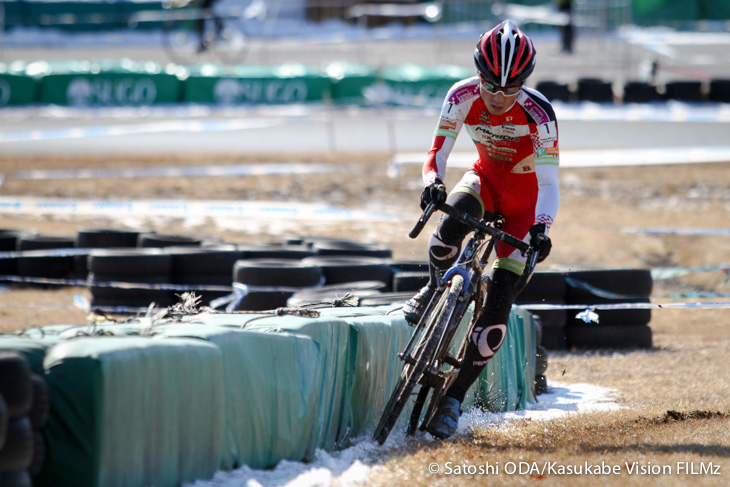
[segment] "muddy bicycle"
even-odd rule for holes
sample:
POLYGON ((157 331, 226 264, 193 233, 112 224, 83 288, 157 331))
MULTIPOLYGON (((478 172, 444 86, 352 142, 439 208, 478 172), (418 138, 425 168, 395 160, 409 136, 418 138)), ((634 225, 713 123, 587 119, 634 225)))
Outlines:
MULTIPOLYGON (((486 296, 488 276, 484 271, 497 242, 501 241, 521 251, 526 258, 526 264, 522 274, 515 284, 518 291, 523 289, 535 267, 539 254, 535 247, 501 230, 504 220, 500 215, 488 222, 476 218, 445 203, 437 204, 430 203, 408 237, 416 239, 433 213, 438 210, 468 225, 474 232, 467 242, 454 265, 440 278, 434 295, 414 329, 404 351, 398 354, 398 358, 403 361, 402 371, 386 405, 372 438, 382 445, 410 400, 415 399, 406 432, 410 436, 418 430, 425 431, 437 409, 439 403, 460 370, 469 338, 469 333, 465 333, 459 344, 452 344, 461 322, 472 303, 474 307, 469 330, 480 313, 486 296), (418 393, 414 392, 419 384, 418 393)), ((547 236, 540 234, 537 238, 538 242, 545 240, 547 236)))

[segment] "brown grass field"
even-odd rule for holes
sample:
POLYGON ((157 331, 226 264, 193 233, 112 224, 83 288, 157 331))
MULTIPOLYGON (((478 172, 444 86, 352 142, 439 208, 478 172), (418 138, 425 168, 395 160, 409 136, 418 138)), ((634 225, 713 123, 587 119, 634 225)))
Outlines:
MULTIPOLYGON (((571 351, 549 354, 548 382, 589 383, 615 389, 620 411, 596 414, 572 414, 552 421, 521 421, 442 443, 410 441, 405 449, 383 452, 383 465, 371 477, 371 484, 424 486, 482 484, 507 485, 730 485, 730 312, 726 309, 655 309, 651 321, 655 342, 652 350, 600 352, 571 351), (618 466, 620 473, 571 475, 504 472, 508 463, 561 466, 618 466), (471 465, 498 464, 503 468, 495 475, 459 475, 429 474, 428 465, 433 462, 471 465), (635 463, 649 473, 630 474, 626 467, 635 463), (695 476, 679 470, 681 466, 694 468, 695 476)), ((397 259, 424 259, 427 234, 412 242, 406 236, 419 213, 420 169, 408 166, 395 180, 386 176, 388 156, 310 155, 302 161, 343 163, 344 172, 319 175, 212 178, 105 179, 28 181, 13 179, 12 172, 27 169, 54 169, 291 161, 291 156, 200 156, 130 156, 0 157, 0 171, 8 177, 0 188, 0 195, 21 195, 111 198, 182 198, 319 201, 339 206, 405 213, 405 218, 387 222, 241 222, 241 229, 221 228, 214 221, 142 220, 145 229, 190 235, 220 236, 229 242, 281 241, 283 234, 335 236, 379 242, 392 248, 397 259)), ((551 237, 555 247, 546 265, 632 267, 714 266, 730 264, 730 237, 632 233, 619 228, 700 228, 727 229, 730 215, 730 163, 561 170, 561 206, 551 237)), ((7 332, 44 324, 85 324, 85 311, 69 309, 74 294, 86 292, 84 288, 43 289, 12 286, 0 291, 0 329, 7 332)), ((68 235, 83 227, 122 227, 118 221, 18 217, 0 213, 0 228, 29 228, 45 234, 68 235)), ((655 283, 654 294, 689 292, 727 292, 724 272, 703 272, 655 283)), ((697 302, 698 298, 655 298, 654 303, 697 302)), ((454 184, 462 172, 452 168, 447 183, 454 184)), ((721 297, 703 301, 730 301, 721 297)))

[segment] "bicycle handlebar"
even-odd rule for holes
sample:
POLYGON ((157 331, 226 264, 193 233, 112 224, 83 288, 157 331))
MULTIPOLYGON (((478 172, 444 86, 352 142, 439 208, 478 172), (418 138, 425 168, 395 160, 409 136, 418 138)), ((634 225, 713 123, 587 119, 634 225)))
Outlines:
POLYGON ((482 220, 476 218, 450 205, 443 203, 437 205, 430 203, 426 208, 419 220, 409 234, 410 239, 416 238, 421 232, 427 222, 433 214, 435 210, 441 211, 467 225, 475 231, 480 231, 517 249, 524 253, 531 249, 529 244, 513 236, 498 229, 488 225, 482 220))
MULTIPOLYGON (((482 220, 472 217, 472 216, 445 203, 436 204, 430 203, 426 208, 419 220, 409 234, 409 237, 413 239, 419 235, 434 212, 438 210, 456 219, 470 227, 475 231, 480 231, 521 251, 526 258, 524 270, 515 284, 515 289, 519 292, 525 287, 536 266, 539 255, 536 248, 525 242, 505 232, 487 224, 482 220)), ((547 236, 543 234, 539 234, 536 239, 541 242, 546 240, 547 236)))

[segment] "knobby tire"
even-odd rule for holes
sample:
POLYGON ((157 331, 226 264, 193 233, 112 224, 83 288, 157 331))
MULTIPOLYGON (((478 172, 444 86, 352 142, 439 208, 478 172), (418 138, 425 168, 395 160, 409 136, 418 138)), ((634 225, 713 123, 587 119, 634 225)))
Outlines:
POLYGON ((383 412, 379 423, 375 430, 373 437, 381 446, 385 441, 411 396, 416 386, 421 379, 428 364, 432 361, 440 338, 451 317, 464 284, 463 276, 455 275, 448 290, 443 291, 436 306, 430 314, 425 325, 423 334, 415 345, 413 353, 415 360, 414 364, 404 363, 400 378, 389 399, 383 412))

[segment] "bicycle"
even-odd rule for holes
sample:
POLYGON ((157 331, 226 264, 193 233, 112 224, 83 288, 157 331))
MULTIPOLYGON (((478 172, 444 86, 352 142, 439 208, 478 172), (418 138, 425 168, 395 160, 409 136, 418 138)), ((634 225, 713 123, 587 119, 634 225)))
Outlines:
MULTIPOLYGON (((479 315, 486 295, 488 277, 484 271, 497 241, 501 241, 521 251, 527 260, 525 267, 515 286, 519 292, 524 288, 537 263, 538 253, 534 247, 501 230, 504 220, 501 216, 497 216, 490 222, 478 219, 445 203, 437 205, 430 203, 409 235, 412 239, 418 236, 433 213, 439 210, 469 226, 474 232, 467 242, 454 265, 440 278, 434 295, 412 333, 404 351, 397 355, 404 363, 398 382, 392 392, 372 437, 380 444, 384 443, 406 405, 413 395, 416 386, 420 384, 406 432, 409 436, 426 429, 445 393, 456 377, 462 364, 470 333, 465 333, 454 356, 450 352, 451 343, 462 320, 471 304, 475 307, 469 329, 479 315), (423 409, 431 394, 426 413, 422 416, 423 409)), ((548 237, 540 234, 537 241, 542 241, 548 237)))
POLYGON ((198 61, 205 52, 211 52, 225 64, 234 64, 242 62, 250 46, 249 39, 244 27, 242 20, 257 18, 261 19, 266 14, 266 6, 261 0, 254 0, 244 9, 230 9, 222 12, 217 9, 190 7, 191 1, 186 0, 181 3, 163 2, 163 7, 169 10, 162 25, 163 47, 170 58, 175 62, 182 64, 192 64, 198 61))

